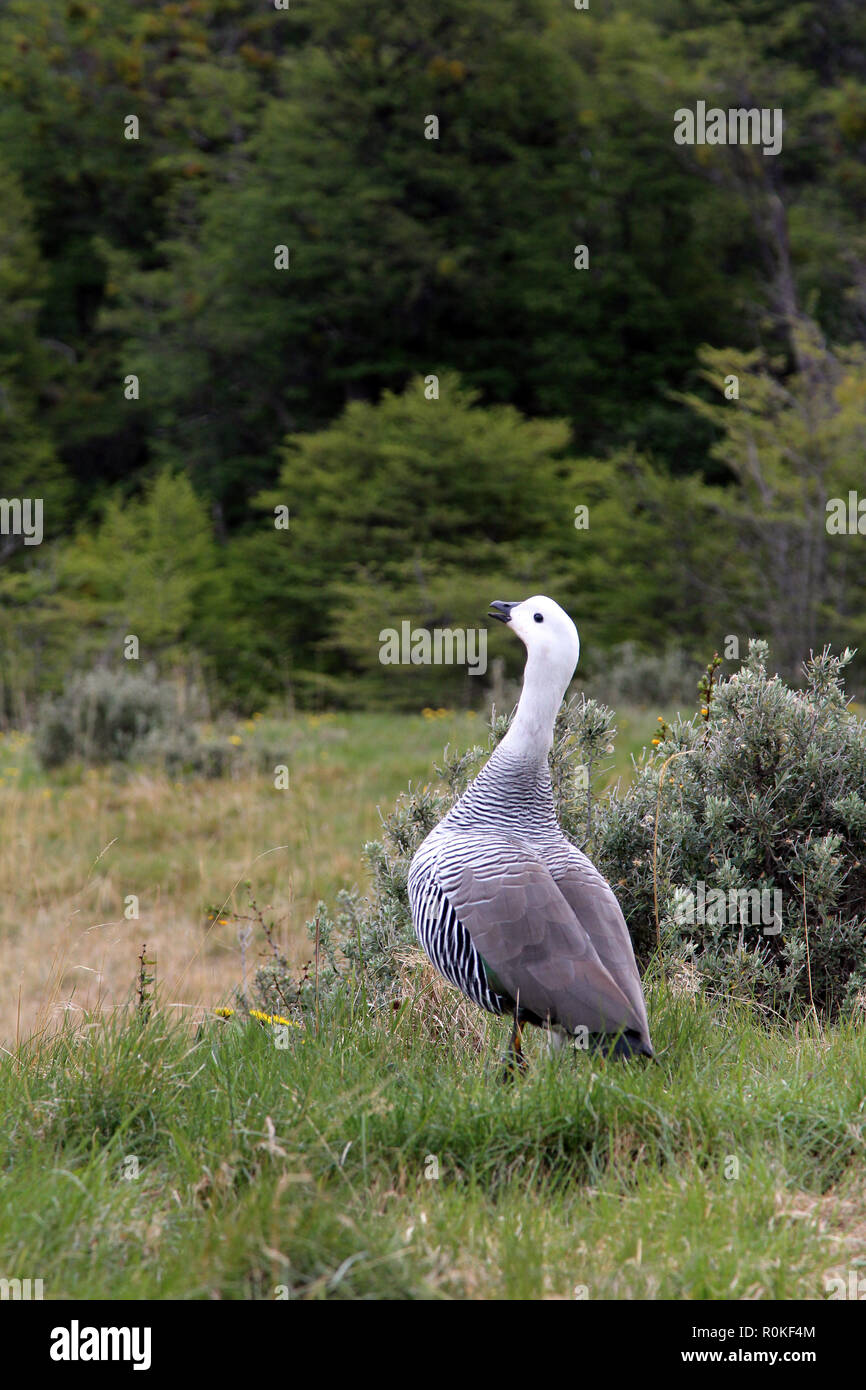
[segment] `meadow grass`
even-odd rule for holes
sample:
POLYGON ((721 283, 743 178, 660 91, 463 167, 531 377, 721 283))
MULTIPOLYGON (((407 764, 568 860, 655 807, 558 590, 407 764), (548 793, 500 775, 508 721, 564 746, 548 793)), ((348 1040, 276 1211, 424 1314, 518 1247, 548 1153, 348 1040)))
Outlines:
MULTIPOLYGON (((75 1012, 114 1007, 126 998, 143 942, 155 957, 165 1005, 198 1012, 229 997, 242 978, 238 926, 230 914, 248 912, 247 879, 258 903, 278 921, 277 941, 293 966, 300 967, 312 950, 305 926, 320 899, 331 902, 339 888, 366 884, 360 847, 380 832, 379 808, 386 814, 407 785, 431 782, 446 743, 459 750, 486 741, 485 722, 479 714, 428 711, 427 716, 360 713, 260 720, 255 731, 289 766, 289 789, 276 790, 273 775, 242 765, 235 777, 173 781, 151 768, 85 769, 74 765, 47 776, 38 768, 29 738, 17 732, 0 738, 0 1037, 7 1044, 75 1012), (210 906, 227 908, 213 925, 207 915, 210 906), (138 918, 126 916, 132 894, 138 899, 138 918)), ((610 775, 628 774, 631 754, 652 736, 656 712, 627 712, 610 775)), ((251 742, 252 721, 241 721, 223 737, 251 742)), ((263 942, 252 943, 247 964, 250 977, 263 942)))
POLYGON ((510 1086, 499 1078, 504 1025, 494 1019, 442 1029, 421 986, 392 1016, 373 1017, 357 993, 287 1034, 239 1015, 193 1025, 159 1009, 145 1022, 131 1008, 26 1044, 2 1061, 0 1276, 43 1279, 46 1298, 273 1298, 616 1299, 824 1298, 826 1278, 864 1264, 866 1219, 863 1167, 866 1038, 850 1026, 774 1030, 747 1004, 694 1000, 659 980, 648 991, 658 1062, 609 1063, 578 1052, 549 1056, 534 1033, 529 1073, 510 1086))
MULTIPOLYGON (((297 718, 270 731, 290 748, 291 788, 279 795, 266 775, 174 783, 149 771, 40 773, 25 737, 0 745, 0 909, 3 1051, 0 1055, 0 1278, 42 1278, 47 1298, 273 1299, 281 1291, 294 1298, 534 1299, 545 1298, 824 1298, 826 1280, 866 1265, 866 1184, 863 1177, 866 1040, 854 1026, 779 1028, 749 1002, 693 997, 686 981, 649 977, 648 994, 657 1063, 613 1064, 574 1052, 549 1058, 538 1033, 529 1036, 530 1073, 509 1087, 499 1080, 505 1025, 474 1011, 411 952, 402 964, 404 1004, 386 1016, 370 1014, 359 988, 284 1035, 239 1013, 224 1021, 212 1012, 241 981, 236 925, 207 926, 207 904, 245 910, 242 876, 282 920, 283 943, 297 962, 311 953, 303 926, 318 899, 362 878, 358 850, 408 781, 427 782, 444 746, 483 741, 483 720, 447 713, 438 717, 371 715, 297 718), (127 1001, 142 940, 158 955, 158 994, 149 1020, 127 1001), (121 914, 126 893, 140 895, 141 917, 129 922, 121 914)), ((628 775, 629 759, 653 733, 654 711, 625 717, 611 776, 628 775)))

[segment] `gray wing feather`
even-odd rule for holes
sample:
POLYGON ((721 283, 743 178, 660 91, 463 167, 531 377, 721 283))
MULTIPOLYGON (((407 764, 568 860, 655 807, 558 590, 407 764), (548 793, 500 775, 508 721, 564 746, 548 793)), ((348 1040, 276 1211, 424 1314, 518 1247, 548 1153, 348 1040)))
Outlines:
POLYGON ((562 1025, 572 1032, 583 1025, 590 1033, 614 1032, 627 1028, 645 1033, 646 1021, 642 998, 640 1010, 606 967, 594 942, 540 857, 519 837, 460 833, 439 860, 438 875, 441 886, 479 953, 518 1004, 540 1017, 562 1025))
POLYGON ((580 923, 590 938, 602 963, 628 998, 640 1023, 641 1034, 649 1043, 649 1031, 642 985, 628 928, 616 896, 607 881, 586 856, 572 847, 568 871, 556 875, 557 885, 580 923))

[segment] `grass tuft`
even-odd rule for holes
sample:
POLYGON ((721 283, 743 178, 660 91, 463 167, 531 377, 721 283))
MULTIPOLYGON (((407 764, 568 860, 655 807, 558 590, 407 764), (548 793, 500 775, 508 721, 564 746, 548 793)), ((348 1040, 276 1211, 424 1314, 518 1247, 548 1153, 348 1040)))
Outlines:
POLYGON ((478 1016, 461 1018, 448 986, 434 994, 416 962, 405 967, 416 987, 391 1017, 374 1016, 346 997, 322 1010, 317 1028, 279 1030, 238 1014, 191 1026, 158 1007, 146 1021, 131 1008, 20 1047, 0 1069, 2 1206, 0 1248, 6 1277, 42 1277, 48 1297, 276 1298, 456 1298, 597 1298, 822 1298, 825 1276, 853 1261, 866 1216, 862 1181, 866 1040, 852 1025, 779 1031, 748 1003, 696 1001, 658 981, 650 990, 650 1011, 660 1056, 656 1063, 607 1062, 576 1052, 549 1056, 540 1033, 530 1034, 531 1070, 510 1088, 498 1079, 504 1025, 478 1016))

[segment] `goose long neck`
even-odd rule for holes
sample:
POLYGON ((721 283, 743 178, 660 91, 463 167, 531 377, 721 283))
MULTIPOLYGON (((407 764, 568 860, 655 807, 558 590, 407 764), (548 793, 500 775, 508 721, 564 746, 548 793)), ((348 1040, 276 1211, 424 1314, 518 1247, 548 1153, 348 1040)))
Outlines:
POLYGON ((552 745, 555 720, 567 686, 560 680, 552 679, 550 669, 543 663, 538 663, 530 652, 525 666, 523 689, 513 721, 500 746, 522 762, 531 763, 547 768, 547 759, 552 745))
POLYGON ((551 673, 543 664, 538 668, 530 655, 525 670, 523 690, 512 724, 484 767, 446 819, 449 824, 477 828, 511 826, 517 830, 544 832, 556 828, 556 822, 548 759, 553 740, 554 722, 566 688, 557 681, 551 681, 551 673))

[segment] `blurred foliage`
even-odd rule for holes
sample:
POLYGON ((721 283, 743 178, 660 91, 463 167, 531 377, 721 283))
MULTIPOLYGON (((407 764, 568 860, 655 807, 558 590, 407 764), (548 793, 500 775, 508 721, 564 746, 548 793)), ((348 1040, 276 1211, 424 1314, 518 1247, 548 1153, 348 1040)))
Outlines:
POLYGON ((72 677, 60 696, 43 706, 35 733, 35 749, 44 768, 57 768, 72 759, 94 764, 126 761, 132 756, 137 745, 155 731, 163 729, 173 721, 176 708, 174 692, 168 684, 155 679, 153 674, 128 670, 119 674, 107 668, 98 668, 84 675, 72 677))
MULTIPOLYGON (((43 498, 45 542, 37 548, 0 535, 0 720, 21 720, 72 671, 120 658, 120 640, 132 632, 164 673, 182 666, 207 681, 213 703, 456 703, 472 699, 479 682, 460 668, 382 668, 377 634, 402 623, 464 629, 481 621, 489 599, 547 590, 575 613, 589 654, 629 641, 644 651, 719 646, 725 634, 766 633, 787 676, 822 642, 863 641, 861 538, 826 534, 823 505, 859 482, 866 370, 857 342, 866 326, 866 11, 852 0, 769 8, 765 0, 644 0, 581 13, 559 0, 409 0, 396 10, 364 0, 294 1, 287 11, 245 0, 142 0, 118 7, 103 0, 6 0, 0 13, 0 475, 2 496, 43 498), (696 102, 784 109, 784 152, 772 159, 753 146, 675 145, 673 112, 696 102), (730 374, 741 378, 736 402, 719 393, 730 374), (574 529, 575 506, 589 506, 590 529, 574 529), (589 269, 573 268, 577 245, 589 247, 589 269), (287 531, 273 526, 277 505, 292 513, 287 531), (439 139, 424 139, 429 115, 439 118, 439 139), (426 399, 424 381, 436 374, 440 398, 426 399), (274 268, 279 246, 288 247, 289 269, 274 268)), ((489 649, 514 671, 516 656, 495 632, 489 649)))

